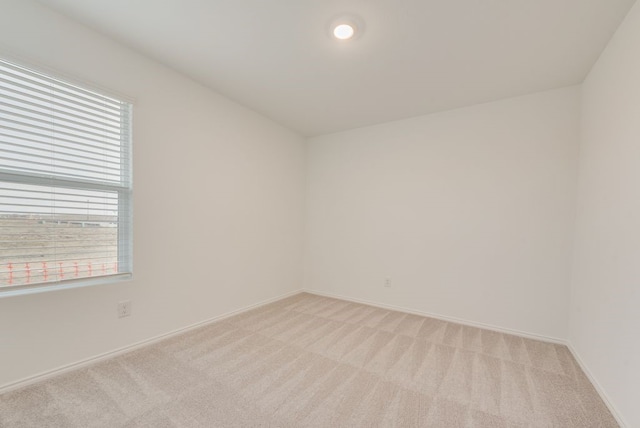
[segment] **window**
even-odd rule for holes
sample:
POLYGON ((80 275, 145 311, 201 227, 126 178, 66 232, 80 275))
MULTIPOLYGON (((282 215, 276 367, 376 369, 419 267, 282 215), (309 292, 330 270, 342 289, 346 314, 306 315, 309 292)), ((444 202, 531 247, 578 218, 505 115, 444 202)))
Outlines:
POLYGON ((97 277, 121 278, 130 276, 132 268, 131 104, 0 59, 0 294, 7 291, 46 286, 60 286, 97 277))

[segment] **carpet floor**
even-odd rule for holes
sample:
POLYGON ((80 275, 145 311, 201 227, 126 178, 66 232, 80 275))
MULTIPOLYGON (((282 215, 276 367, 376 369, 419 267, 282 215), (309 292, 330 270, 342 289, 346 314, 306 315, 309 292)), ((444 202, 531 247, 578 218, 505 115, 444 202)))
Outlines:
POLYGON ((0 426, 5 427, 385 427, 618 427, 618 425, 566 347, 419 316, 303 293, 189 332, 149 346, 0 396, 0 426))

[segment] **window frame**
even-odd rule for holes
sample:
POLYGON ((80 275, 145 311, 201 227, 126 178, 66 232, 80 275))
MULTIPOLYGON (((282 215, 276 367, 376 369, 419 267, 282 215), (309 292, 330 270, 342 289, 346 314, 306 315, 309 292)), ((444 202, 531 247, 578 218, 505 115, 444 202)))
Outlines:
POLYGON ((43 174, 5 170, 0 163, 0 182, 82 190, 112 191, 118 194, 118 269, 118 273, 29 284, 0 286, 0 298, 4 297, 90 286, 115 283, 133 279, 133 112, 136 99, 86 81, 43 65, 36 65, 31 61, 25 61, 0 50, 0 59, 10 64, 44 76, 52 80, 119 101, 128 105, 126 109, 121 109, 121 114, 129 116, 122 122, 127 124, 125 133, 121 130, 120 139, 123 149, 120 166, 122 177, 128 177, 127 181, 119 185, 80 178, 58 178, 43 174), (127 257, 119 257, 123 251, 127 257))

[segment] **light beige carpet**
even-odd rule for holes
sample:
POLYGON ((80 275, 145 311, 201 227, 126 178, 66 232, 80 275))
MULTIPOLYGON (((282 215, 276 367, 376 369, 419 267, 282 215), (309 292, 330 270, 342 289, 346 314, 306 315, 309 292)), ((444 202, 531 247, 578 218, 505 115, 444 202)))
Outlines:
POLYGON ((310 427, 613 427, 618 426, 566 347, 417 316, 306 294, 300 294, 150 346, 0 397, 0 426, 5 427, 310 427))

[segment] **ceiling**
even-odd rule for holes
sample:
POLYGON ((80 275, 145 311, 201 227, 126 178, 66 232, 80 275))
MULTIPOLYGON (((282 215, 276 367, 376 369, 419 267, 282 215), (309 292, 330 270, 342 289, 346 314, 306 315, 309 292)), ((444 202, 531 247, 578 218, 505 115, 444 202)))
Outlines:
POLYGON ((580 83, 586 75, 635 0, 164 0, 39 0, 44 4, 108 35, 306 136, 318 135, 580 83), (329 37, 329 23, 343 15, 356 15, 365 26, 354 41, 338 41, 329 37))

